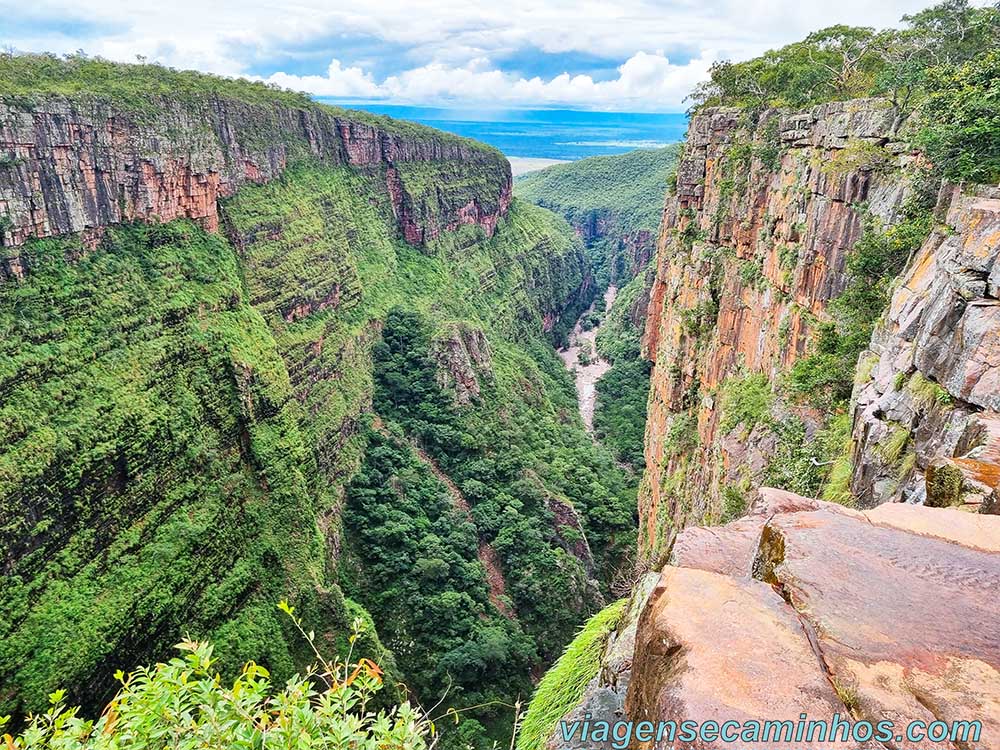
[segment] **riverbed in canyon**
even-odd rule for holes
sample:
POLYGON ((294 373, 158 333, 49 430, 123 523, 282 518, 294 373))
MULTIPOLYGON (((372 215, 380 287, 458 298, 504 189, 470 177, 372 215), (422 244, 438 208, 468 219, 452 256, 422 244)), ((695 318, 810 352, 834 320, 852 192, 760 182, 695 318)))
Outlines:
MULTIPOLYGON (((574 375, 581 417, 588 432, 593 433, 593 418, 597 395, 596 383, 610 368, 611 364, 598 354, 595 343, 597 334, 604 322, 588 330, 584 329, 583 322, 594 310, 596 302, 579 318, 569 336, 568 346, 560 350, 559 354, 565 365, 574 375), (580 361, 580 352, 587 352, 586 364, 580 361)), ((610 310, 618 291, 614 285, 610 285, 605 292, 603 297, 606 311, 610 310)))

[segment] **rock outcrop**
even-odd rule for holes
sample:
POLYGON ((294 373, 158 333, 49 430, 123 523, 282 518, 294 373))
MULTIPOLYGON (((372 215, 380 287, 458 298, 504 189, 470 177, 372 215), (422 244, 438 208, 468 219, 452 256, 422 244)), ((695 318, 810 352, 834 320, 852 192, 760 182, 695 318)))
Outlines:
POLYGON ((942 190, 937 215, 939 226, 923 244, 900 279, 889 308, 861 359, 868 375, 859 379, 854 395, 854 471, 851 488, 859 501, 868 506, 888 501, 920 502, 937 506, 959 505, 994 513, 1000 512, 997 491, 1000 475, 1000 331, 1000 188, 965 191, 955 187, 942 190), (893 442, 896 450, 885 450, 893 442))
MULTIPOLYGON (((891 720, 898 734, 910 721, 982 721, 981 741, 924 742, 929 748, 991 748, 1000 742, 1000 632, 994 595, 1000 586, 1000 518, 965 514, 956 510, 893 505, 865 513, 764 488, 744 520, 715 529, 689 528, 678 535, 672 564, 665 567, 639 619, 632 659, 607 658, 605 666, 628 662, 630 679, 622 718, 638 721, 798 721, 804 712, 810 721, 831 721, 836 713, 846 722, 891 720)), ((884 742, 862 741, 851 746, 898 749, 909 744, 895 739, 884 742)), ((843 743, 805 742, 795 747, 841 747, 843 743)), ((776 742, 741 742, 740 747, 774 747, 776 742)), ((697 747, 730 748, 733 743, 708 741, 697 747)), ((634 743, 639 747, 667 747, 670 743, 634 743)))
MULTIPOLYGON (((652 560, 663 554, 677 528, 720 513, 720 491, 727 486, 758 486, 776 443, 773 430, 742 424, 722 430, 719 391, 727 380, 758 372, 772 381, 805 354, 831 300, 845 288, 845 259, 862 232, 863 203, 871 214, 891 223, 910 189, 899 170, 915 158, 895 141, 896 112, 881 99, 824 104, 803 112, 767 111, 755 122, 742 109, 707 109, 692 117, 684 153, 678 167, 676 192, 666 200, 644 340, 644 352, 654 363, 646 439, 646 474, 640 496, 641 546, 652 560)), ((809 432, 817 430, 820 414, 793 405, 776 404, 776 418, 794 414, 809 432)))
POLYGON ((163 100, 153 118, 143 111, 102 99, 74 100, 47 96, 24 107, 9 103, 0 104, 0 243, 7 249, 0 261, 0 278, 23 274, 22 259, 16 248, 30 238, 82 232, 91 244, 96 243, 104 226, 134 220, 194 219, 213 232, 218 226, 217 200, 231 195, 243 184, 269 182, 297 161, 307 159, 379 171, 401 233, 409 243, 419 245, 463 224, 478 224, 490 235, 511 201, 510 166, 499 152, 470 141, 414 126, 400 127, 383 118, 316 105, 255 104, 215 97, 187 101, 163 100))

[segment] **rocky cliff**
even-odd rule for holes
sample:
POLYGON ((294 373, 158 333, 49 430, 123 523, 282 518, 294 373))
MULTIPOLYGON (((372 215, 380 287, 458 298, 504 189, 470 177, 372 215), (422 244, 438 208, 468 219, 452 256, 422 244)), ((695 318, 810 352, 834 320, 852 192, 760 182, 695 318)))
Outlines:
MULTIPOLYGON (((930 188, 921 182, 925 164, 903 145, 896 111, 878 99, 822 104, 804 112, 767 111, 752 123, 740 109, 709 109, 693 117, 674 195, 666 203, 644 341, 646 354, 654 363, 646 436, 647 471, 640 494, 641 542, 650 559, 662 558, 677 531, 687 524, 731 518, 743 509, 747 492, 766 482, 800 483, 792 488, 819 493, 832 464, 844 483, 838 499, 869 507, 894 499, 988 510, 996 507, 996 265, 998 250, 997 189, 942 186, 933 213, 913 224, 911 205, 930 188), (823 349, 826 332, 844 326, 834 315, 851 277, 848 260, 862 243, 887 245, 906 231, 916 237, 911 248, 901 240, 903 273, 892 283, 892 299, 855 367, 852 405, 821 398, 822 375, 813 374, 814 392, 796 382, 796 364, 823 349)), ((813 370, 833 369, 835 360, 812 356, 813 370)))
POLYGON ((756 121, 739 109, 707 109, 692 117, 674 193, 666 200, 643 348, 654 364, 646 436, 646 475, 640 494, 641 544, 652 559, 668 549, 674 532, 690 522, 724 516, 725 500, 760 485, 779 442, 773 424, 794 417, 810 436, 822 427, 822 414, 813 408, 775 398, 775 382, 812 348, 819 324, 829 319, 828 304, 846 287, 846 257, 861 235, 866 214, 892 224, 911 189, 901 170, 915 158, 896 140, 897 115, 884 101, 864 100, 821 105, 804 112, 765 111, 756 121), (734 408, 725 416, 723 406, 727 390, 735 392, 734 408))
POLYGON ((6 249, 0 271, 5 277, 24 274, 23 261, 16 249, 29 238, 82 232, 86 244, 93 246, 106 226, 127 221, 193 219, 212 232, 218 228, 217 201, 232 195, 241 185, 266 183, 281 175, 290 163, 307 158, 327 164, 379 171, 382 190, 390 196, 395 218, 405 239, 417 245, 464 224, 477 224, 491 234, 511 201, 511 168, 499 152, 417 126, 403 127, 387 119, 307 104, 296 108, 282 103, 250 103, 231 98, 164 99, 154 103, 154 115, 108 98, 71 99, 42 95, 27 102, 0 102, 0 242, 6 249), (451 165, 447 170, 463 179, 438 179, 434 189, 427 189, 431 174, 419 165, 433 164, 438 176, 444 162, 451 165))
MULTIPOLYGON (((599 664, 563 719, 569 722, 589 720, 592 734, 602 722, 652 722, 741 723, 738 743, 707 735, 697 746, 707 748, 797 746, 812 748, 860 747, 893 750, 910 746, 900 736, 909 722, 981 722, 981 736, 924 743, 935 750, 996 746, 1000 739, 996 710, 1000 689, 1000 632, 993 616, 992 591, 1000 581, 1000 517, 892 503, 864 512, 763 487, 742 519, 723 526, 688 528, 678 533, 668 565, 640 580, 624 613, 599 646, 599 664), (832 722, 838 715, 848 731, 858 722, 894 722, 889 738, 856 735, 854 744, 806 729, 798 742, 793 739, 796 721, 832 722), (769 728, 765 722, 788 722, 793 729, 769 728)), ((634 735, 591 742, 594 747, 670 747, 669 738, 653 742, 634 735)), ((523 747, 570 748, 580 743, 564 739, 561 727, 549 722, 547 740, 523 747)), ((539 720, 529 712, 526 726, 539 720)))
POLYGON ((860 361, 853 406, 853 492, 865 506, 897 501, 999 512, 997 490, 1000 473, 1000 268, 1000 193, 999 189, 946 187, 940 195, 937 212, 938 225, 916 253, 900 279, 892 300, 860 361))
MULTIPOLYGON (((563 716, 567 720, 654 722, 788 721, 894 722, 889 736, 853 735, 859 747, 895 750, 908 746, 901 730, 911 722, 981 722, 981 736, 925 740, 927 747, 958 749, 1000 745, 1000 640, 994 592, 1000 583, 1000 518, 996 517, 1000 419, 997 415, 997 279, 1000 250, 1000 195, 994 187, 935 185, 937 207, 915 220, 913 206, 928 193, 922 157, 901 145, 896 114, 883 102, 867 100, 822 105, 805 112, 765 112, 755 119, 736 109, 706 109, 693 117, 674 195, 667 196, 644 340, 645 352, 654 361, 646 436, 647 471, 640 492, 640 545, 654 571, 638 579, 626 613, 604 637, 600 662, 563 716), (899 277, 886 281, 888 306, 870 328, 870 341, 852 352, 853 388, 834 401, 816 364, 836 367, 830 336, 845 336, 843 311, 865 253, 873 246, 898 252, 899 277), (799 482, 803 475, 826 477, 826 490, 836 483, 814 447, 828 440, 840 422, 832 450, 844 490, 833 504, 763 485, 775 477, 799 482), (802 381, 816 384, 815 393, 801 392, 802 381)), ((793 737, 749 733, 740 746, 770 748, 793 737)), ((544 744, 551 749, 574 746, 551 721, 544 744)), ((839 741, 804 735, 803 748, 837 747, 839 741)), ((629 747, 650 748, 672 744, 631 736, 629 747)), ((699 747, 723 749, 734 742, 705 736, 699 747)))
POLYGON ((580 619, 602 603, 602 581, 633 525, 621 473, 585 432, 575 414, 572 383, 548 342, 572 321, 592 282, 582 245, 562 218, 512 198, 509 165, 493 148, 417 126, 323 107, 286 92, 148 66, 44 58, 23 63, 59 73, 59 90, 87 86, 98 73, 120 90, 143 76, 175 96, 62 95, 47 91, 3 99, 0 121, 0 220, 4 249, 0 302, 0 573, 0 712, 18 716, 46 705, 46 694, 63 687, 87 711, 98 709, 116 689, 114 670, 163 659, 182 635, 212 638, 223 673, 252 658, 283 680, 312 658, 276 604, 287 598, 330 655, 342 651, 355 617, 369 624, 358 649, 433 703, 451 686, 450 701, 524 693, 531 673, 562 648, 580 619), (455 681, 434 672, 447 655, 455 681), (455 508, 455 489, 469 506, 455 508))

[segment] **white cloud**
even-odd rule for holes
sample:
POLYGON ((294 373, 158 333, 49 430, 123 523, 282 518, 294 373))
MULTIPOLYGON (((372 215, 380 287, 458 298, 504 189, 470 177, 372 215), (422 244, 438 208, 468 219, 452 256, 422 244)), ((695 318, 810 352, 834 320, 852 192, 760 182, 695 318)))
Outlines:
POLYGON ((281 87, 309 92, 314 95, 344 98, 379 98, 383 95, 381 87, 374 81, 371 75, 358 67, 343 68, 339 60, 333 59, 330 64, 325 76, 312 75, 306 76, 297 76, 279 72, 270 76, 267 80, 281 87))
POLYGON ((835 23, 887 26, 934 0, 839 0, 645 0, 503 0, 368 0, 297 0, 288 4, 267 0, 175 0, 169 4, 117 0, 0 0, 0 43, 35 51, 71 52, 78 48, 114 59, 131 60, 138 54, 174 66, 237 76, 261 69, 282 69, 274 80, 329 96, 457 99, 465 96, 514 102, 537 96, 536 102, 607 107, 617 96, 632 101, 652 96, 659 106, 674 108, 712 58, 742 59, 799 38, 811 30, 835 23), (515 56, 522 62, 532 54, 590 55, 623 62, 614 81, 599 81, 571 68, 566 76, 526 79, 497 63, 515 56), (338 48, 339 40, 370 39, 363 63, 338 48), (65 19, 85 19, 88 30, 75 38, 65 19), (687 51, 679 63, 654 50, 687 51), (316 60, 316 71, 303 67, 302 60, 316 60), (379 60, 379 79, 373 75, 371 59, 379 60))
POLYGON ((684 98, 696 83, 704 78, 714 57, 711 52, 681 65, 672 64, 661 52, 651 53, 639 51, 619 67, 617 79, 596 82, 591 76, 564 73, 549 79, 515 77, 492 66, 483 58, 476 58, 460 68, 435 62, 390 76, 377 84, 372 75, 356 67, 344 68, 339 61, 333 59, 326 76, 294 76, 279 72, 267 78, 268 82, 321 96, 370 98, 412 103, 529 104, 579 106, 598 109, 679 109, 684 98))

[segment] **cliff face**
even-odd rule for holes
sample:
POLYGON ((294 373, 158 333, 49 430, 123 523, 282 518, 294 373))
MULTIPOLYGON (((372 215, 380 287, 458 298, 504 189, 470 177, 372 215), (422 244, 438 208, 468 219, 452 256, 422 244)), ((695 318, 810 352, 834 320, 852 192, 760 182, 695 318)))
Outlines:
POLYGON ((510 167, 499 152, 414 126, 405 128, 360 113, 338 112, 328 108, 254 104, 224 98, 190 101, 162 100, 154 116, 97 98, 87 103, 46 96, 27 107, 0 102, 0 219, 0 244, 8 248, 0 266, 1 276, 22 276, 24 263, 16 249, 28 238, 83 233, 86 244, 93 246, 106 226, 127 221, 193 219, 212 232, 218 228, 217 200, 230 196, 244 183, 266 183, 281 175, 289 164, 307 157, 331 166, 342 165, 378 171, 402 234, 409 243, 420 244, 460 225, 477 224, 491 234, 511 201, 510 167), (453 163, 451 171, 475 175, 475 180, 438 180, 440 190, 428 191, 419 164, 453 163))
POLYGON ((782 403, 765 392, 760 395, 768 420, 725 421, 720 397, 728 385, 762 377, 772 384, 808 351, 819 322, 827 318, 827 306, 845 288, 845 258, 862 232, 863 204, 872 215, 891 223, 909 191, 899 169, 913 159, 894 139, 895 112, 879 99, 824 104, 802 113, 767 111, 753 124, 737 109, 711 109, 693 116, 677 176, 676 194, 666 199, 643 347, 654 364, 646 434, 646 473, 640 493, 641 547, 650 558, 667 550, 674 533, 687 523, 723 515, 723 489, 744 492, 760 484, 778 440, 765 422, 791 415, 802 421, 808 434, 817 431, 821 415, 803 406, 782 403))
MULTIPOLYGON (((620 494, 620 479, 571 415, 572 384, 545 340, 545 330, 563 325, 591 284, 584 249, 561 218, 511 198, 509 165, 491 148, 416 126, 309 106, 251 104, 235 99, 163 100, 154 111, 125 109, 104 100, 38 98, 33 105, 5 103, 0 120, 0 217, 4 246, 0 302, 0 539, 0 597, 8 606, 0 625, 0 713, 22 714, 45 706, 47 693, 62 686, 89 710, 101 706, 115 689, 114 670, 163 659, 184 632, 215 641, 222 671, 253 658, 283 679, 310 658, 275 606, 286 597, 334 654, 355 616, 381 615, 375 625, 390 647, 410 648, 408 617, 421 618, 418 606, 378 605, 391 585, 381 578, 341 592, 340 566, 383 570, 376 545, 345 537, 343 515, 352 510, 375 540, 390 539, 388 515, 365 516, 364 489, 351 484, 392 466, 406 481, 379 483, 393 509, 405 502, 437 519, 451 474, 487 471, 503 459, 505 487, 490 478, 468 484, 476 526, 463 525, 447 538, 425 540, 462 575, 434 575, 435 595, 462 601, 462 637, 472 641, 488 626, 510 635, 519 652, 497 656, 505 685, 524 682, 542 654, 556 653, 584 613, 600 602, 585 532, 607 541, 616 531, 613 520, 590 521, 576 483, 547 467, 588 465, 595 515, 620 494), (427 413, 451 421, 438 428, 467 452, 443 462, 442 478, 424 467, 411 444, 439 433, 372 435, 376 380, 390 364, 379 346, 388 317, 400 307, 418 316, 427 331, 427 355, 404 359, 391 384, 408 398, 435 400, 427 413), (498 509, 522 492, 532 506, 501 517, 498 509), (405 391, 429 367, 428 391, 405 391), (504 431, 506 443, 481 445, 480 435, 504 431), (533 594, 535 584, 559 593, 543 602, 533 594)), ((416 531, 391 549, 394 583, 418 594, 428 589, 417 562, 427 554, 416 531)), ((364 638, 360 651, 377 658, 383 651, 377 636, 364 638)), ((467 687, 478 690, 491 679, 471 669, 467 687)), ((435 655, 433 633, 421 654, 435 655)))
POLYGON ((917 252, 900 279, 890 305, 860 362, 853 407, 853 493, 866 507, 889 501, 917 502, 940 506, 957 505, 999 513, 997 494, 1000 464, 1000 295, 1000 191, 995 188, 982 188, 965 192, 956 187, 941 191, 937 213, 939 224, 917 252))

